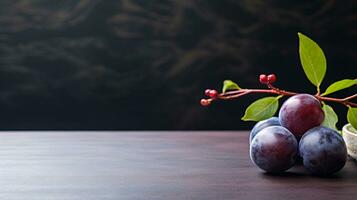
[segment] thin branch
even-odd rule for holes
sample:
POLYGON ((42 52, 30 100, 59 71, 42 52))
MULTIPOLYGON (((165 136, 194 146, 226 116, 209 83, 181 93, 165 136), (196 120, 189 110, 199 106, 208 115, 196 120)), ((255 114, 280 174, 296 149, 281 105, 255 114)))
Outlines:
MULTIPOLYGON (((293 96, 299 94, 299 93, 288 91, 282 90, 273 86, 274 85, 268 84, 267 85, 269 89, 243 89, 231 91, 219 94, 217 97, 217 99, 227 100, 229 99, 233 99, 252 93, 258 93, 275 94, 285 96, 293 96)), ((348 97, 342 99, 322 96, 319 94, 315 94, 314 97, 321 101, 328 101, 333 102, 340 103, 347 106, 357 107, 357 103, 351 102, 349 101, 352 99, 357 98, 357 94, 352 95, 348 97)), ((210 101, 216 100, 216 98, 209 98, 211 99, 206 99, 210 101)))
POLYGON ((350 99, 357 98, 357 94, 353 94, 355 95, 352 95, 343 99, 345 101, 352 100, 350 99))

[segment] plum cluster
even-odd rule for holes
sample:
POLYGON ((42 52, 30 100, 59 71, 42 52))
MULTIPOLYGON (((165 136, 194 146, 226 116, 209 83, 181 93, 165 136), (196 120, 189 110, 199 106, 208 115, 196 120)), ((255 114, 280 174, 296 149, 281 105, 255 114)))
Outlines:
POLYGON ((279 112, 279 117, 273 117, 257 123, 252 130, 250 134, 250 157, 254 164, 263 170, 270 173, 280 173, 292 167, 300 159, 302 159, 303 165, 311 174, 324 176, 332 174, 343 168, 346 162, 347 155, 347 151, 345 143, 341 135, 336 131, 321 125, 324 119, 324 115, 320 101, 313 96, 308 94, 298 94, 285 101, 279 112))

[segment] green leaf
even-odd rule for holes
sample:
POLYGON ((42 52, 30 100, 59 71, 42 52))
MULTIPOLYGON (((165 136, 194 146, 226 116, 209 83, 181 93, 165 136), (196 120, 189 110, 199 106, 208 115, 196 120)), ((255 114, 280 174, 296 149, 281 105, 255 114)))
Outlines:
POLYGON ((324 120, 322 124, 324 126, 334 129, 338 131, 337 126, 336 128, 336 124, 338 121, 338 117, 336 113, 334 111, 332 107, 324 103, 322 108, 324 112, 324 116, 325 114, 324 120))
POLYGON ((322 95, 323 96, 333 93, 340 90, 345 89, 354 85, 357 85, 357 79, 343 79, 345 80, 341 80, 334 83, 330 85, 322 95))
POLYGON ((226 80, 223 82, 223 86, 222 91, 223 93, 227 91, 228 90, 239 90, 241 89, 237 84, 230 80, 226 80))
POLYGON ((316 86, 319 93, 320 89, 320 86, 322 82, 326 72, 326 59, 324 54, 322 50, 318 45, 318 44, 306 36, 301 33, 298 33, 299 41, 299 51, 301 64, 306 75, 310 82, 316 86))
POLYGON ((282 97, 280 96, 276 97, 267 97, 259 99, 254 102, 250 105, 248 107, 245 112, 245 114, 242 118, 242 120, 247 121, 259 121, 272 117, 276 112, 279 106, 279 104, 278 99, 282 97))
POLYGON ((347 119, 350 124, 356 129, 357 129, 357 107, 350 107, 350 105, 347 113, 347 119))

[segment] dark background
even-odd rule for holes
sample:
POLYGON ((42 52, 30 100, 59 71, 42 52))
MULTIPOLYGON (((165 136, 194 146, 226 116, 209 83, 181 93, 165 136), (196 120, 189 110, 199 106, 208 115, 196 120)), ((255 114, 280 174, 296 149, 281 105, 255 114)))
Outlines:
MULTIPOLYGON (((343 78, 356 78, 357 1, 322 0, 318 1, 226 0, 63 0, 59 1, 39 0, 1 0, 0 5, 0 128, 4 130, 15 129, 119 129, 123 130, 168 129, 248 129, 253 123, 245 123, 240 120, 247 105, 262 95, 250 95, 234 101, 218 102, 207 108, 200 107, 199 101, 203 96, 204 89, 209 88, 221 89, 223 79, 232 79, 243 87, 252 88, 260 87, 257 77, 260 73, 276 73, 278 78, 277 86, 286 89, 298 91, 314 92, 314 88, 306 79, 299 62, 297 32, 305 33, 321 45, 326 55, 328 62, 328 72, 323 86, 343 78)), ((336 104, 335 108, 341 117, 339 125, 345 123, 346 108, 336 104)), ((355 87, 343 93, 336 93, 338 97, 355 91, 355 87)))

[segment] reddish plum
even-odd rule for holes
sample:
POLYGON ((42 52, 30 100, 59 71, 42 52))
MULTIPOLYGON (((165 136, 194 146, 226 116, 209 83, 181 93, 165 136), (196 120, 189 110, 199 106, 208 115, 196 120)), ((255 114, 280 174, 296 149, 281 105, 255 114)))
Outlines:
POLYGON ((294 96, 293 96, 286 100, 282 106, 279 112, 279 117, 281 125, 291 131, 298 139, 308 130, 314 127, 318 126, 323 122, 324 118, 324 114, 321 105, 320 101, 313 96, 308 94, 299 94, 294 96))

